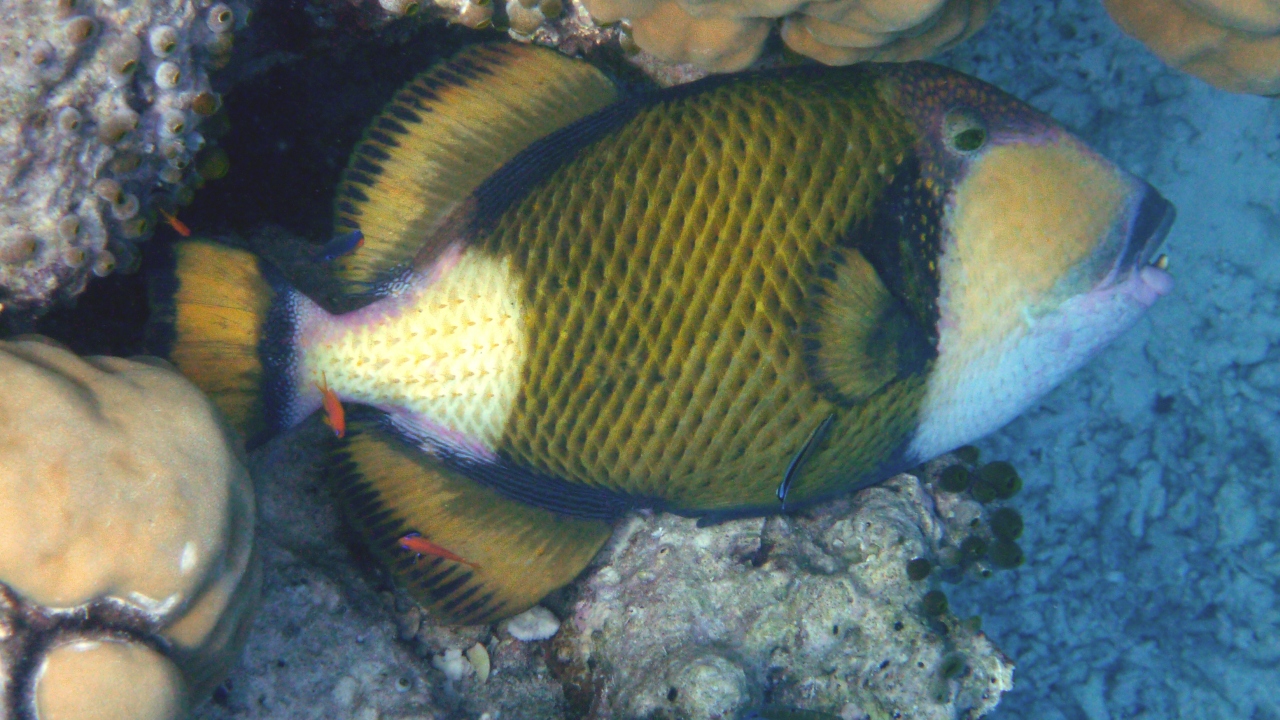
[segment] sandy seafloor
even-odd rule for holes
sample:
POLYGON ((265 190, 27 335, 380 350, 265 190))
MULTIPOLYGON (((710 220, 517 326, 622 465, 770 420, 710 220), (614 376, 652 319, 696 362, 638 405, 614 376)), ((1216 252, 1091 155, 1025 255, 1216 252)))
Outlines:
POLYGON ((1094 2, 1007 0, 987 30, 945 59, 1012 92, 1064 122, 1111 159, 1147 179, 1178 207, 1178 219, 1164 245, 1177 286, 1133 330, 1013 424, 979 444, 986 456, 1009 459, 1022 471, 1027 487, 1016 503, 1026 519, 1027 566, 980 584, 965 583, 948 590, 958 614, 981 614, 986 632, 1017 661, 1015 687, 992 717, 1034 720, 1147 718, 1280 719, 1280 519, 1280 141, 1280 101, 1225 93, 1161 67, 1142 46, 1118 33, 1094 2))
MULTIPOLYGON (((986 29, 941 60, 989 80, 1058 118, 1106 155, 1157 186, 1178 207, 1179 217, 1165 245, 1177 285, 1129 334, 1012 425, 981 443, 985 457, 1011 459, 1025 476, 1026 490, 1015 502, 1026 519, 1027 566, 983 582, 970 581, 946 588, 958 615, 981 614, 986 632, 1018 662, 1014 688, 992 717, 1025 720, 1152 718, 1280 719, 1280 607, 1277 603, 1280 428, 1280 102, 1227 94, 1169 69, 1114 27, 1095 0, 1005 0, 986 29)), ((336 676, 322 666, 348 667, 356 655, 379 658, 376 675, 427 671, 393 641, 387 620, 370 620, 375 630, 351 637, 310 623, 310 603, 289 598, 338 596, 299 575, 293 560, 284 555, 269 562, 267 603, 239 671, 234 696, 257 697, 255 715, 294 716, 303 711, 288 699, 324 695, 336 676), (270 659, 318 632, 308 643, 324 650, 305 668, 270 659), (363 642, 362 650, 336 650, 363 642)), ((368 693, 395 693, 379 682, 369 681, 368 693)), ((222 717, 223 710, 207 705, 200 716, 222 717)))

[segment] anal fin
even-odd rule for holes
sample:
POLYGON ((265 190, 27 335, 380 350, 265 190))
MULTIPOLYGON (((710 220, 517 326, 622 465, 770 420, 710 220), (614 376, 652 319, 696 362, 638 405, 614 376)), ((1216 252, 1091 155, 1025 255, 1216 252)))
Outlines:
POLYGON ((610 536, 612 527, 607 521, 569 517, 509 499, 410 444, 372 418, 358 416, 348 422, 346 437, 337 444, 327 473, 345 513, 375 555, 416 599, 450 622, 470 624, 488 623, 522 612, 578 575, 610 536), (413 532, 466 563, 403 548, 400 541, 413 532))

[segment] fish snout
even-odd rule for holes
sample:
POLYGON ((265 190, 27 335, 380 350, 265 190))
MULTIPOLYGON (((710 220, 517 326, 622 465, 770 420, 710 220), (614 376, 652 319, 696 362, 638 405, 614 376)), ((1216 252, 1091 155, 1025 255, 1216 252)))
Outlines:
POLYGON ((1142 181, 1140 195, 1130 224, 1127 245, 1119 260, 1118 267, 1138 270, 1153 263, 1155 253, 1167 235, 1176 217, 1176 208, 1153 187, 1142 181))
POLYGON ((1172 276, 1166 271, 1167 260, 1163 255, 1157 256, 1157 251, 1167 235, 1176 217, 1176 208, 1153 187, 1144 181, 1138 180, 1139 185, 1130 215, 1129 226, 1124 246, 1113 267, 1111 277, 1115 282, 1136 281, 1139 299, 1147 306, 1172 289, 1172 276))

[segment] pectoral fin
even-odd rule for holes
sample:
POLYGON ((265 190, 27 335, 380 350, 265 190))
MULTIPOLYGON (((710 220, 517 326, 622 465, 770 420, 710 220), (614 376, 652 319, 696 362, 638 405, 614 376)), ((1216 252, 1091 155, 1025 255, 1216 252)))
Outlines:
POLYGON ((821 271, 815 291, 815 316, 806 329, 806 359, 819 387, 840 404, 853 404, 863 402, 893 382, 923 372, 936 353, 929 336, 898 298, 892 294, 870 262, 856 249, 842 248, 835 251, 830 261, 821 271))
POLYGON ((345 513, 373 552, 415 598, 452 623, 476 624, 492 622, 524 611, 553 590, 568 583, 581 572, 612 533, 607 521, 574 518, 509 499, 426 453, 375 420, 361 416, 349 420, 345 439, 335 442, 329 476, 345 513), (406 549, 400 540, 414 532, 466 563, 406 549))

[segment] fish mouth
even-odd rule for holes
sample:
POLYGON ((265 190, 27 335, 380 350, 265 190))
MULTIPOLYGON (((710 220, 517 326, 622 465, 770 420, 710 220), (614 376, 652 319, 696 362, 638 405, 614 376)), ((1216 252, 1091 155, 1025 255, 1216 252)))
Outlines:
POLYGON ((1156 263, 1155 253, 1166 237, 1176 217, 1176 211, 1173 205, 1152 187, 1144 184, 1142 196, 1136 207, 1131 223, 1125 248, 1116 262, 1115 269, 1118 273, 1141 270, 1156 263))
POLYGON ((1141 197, 1133 211, 1125 246, 1116 261, 1111 274, 1112 279, 1118 283, 1136 279, 1135 297, 1148 306, 1171 290, 1173 281, 1167 270, 1167 257, 1155 254, 1169 232, 1176 217, 1176 211, 1173 205, 1151 186, 1143 182, 1141 197))

